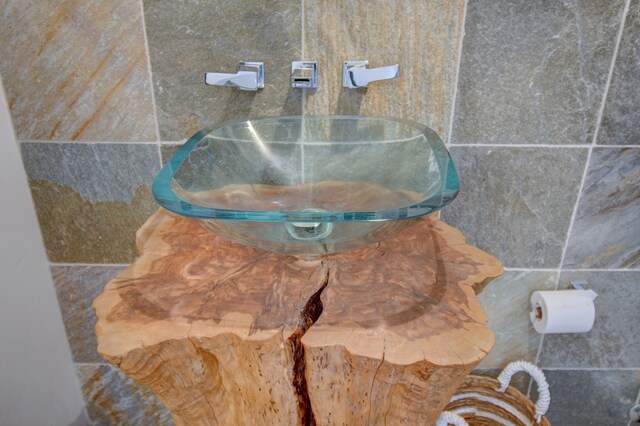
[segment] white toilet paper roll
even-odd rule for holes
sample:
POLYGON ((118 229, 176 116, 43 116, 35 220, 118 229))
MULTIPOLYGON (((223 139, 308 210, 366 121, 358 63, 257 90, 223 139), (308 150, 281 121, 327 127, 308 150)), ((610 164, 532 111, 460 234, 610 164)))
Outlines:
POLYGON ((598 296, 593 290, 560 290, 558 291, 537 291, 532 294, 530 318, 536 331, 541 334, 562 333, 581 333, 590 331, 593 326, 595 318, 595 310, 593 300, 598 296))

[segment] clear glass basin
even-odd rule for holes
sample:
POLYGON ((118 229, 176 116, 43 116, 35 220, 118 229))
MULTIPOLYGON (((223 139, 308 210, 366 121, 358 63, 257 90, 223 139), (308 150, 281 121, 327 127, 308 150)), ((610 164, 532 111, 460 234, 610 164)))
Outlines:
POLYGON ((153 194, 160 205, 227 239, 270 251, 300 255, 317 255, 344 251, 377 242, 407 228, 419 217, 438 210, 453 200, 459 191, 459 178, 448 152, 438 135, 426 126, 413 122, 381 117, 341 116, 292 116, 235 121, 198 132, 178 150, 160 172, 153 183, 153 194))

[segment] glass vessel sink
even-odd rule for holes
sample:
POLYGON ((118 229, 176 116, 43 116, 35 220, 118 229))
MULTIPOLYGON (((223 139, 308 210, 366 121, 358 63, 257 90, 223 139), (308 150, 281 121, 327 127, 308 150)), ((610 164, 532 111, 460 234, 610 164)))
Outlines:
POLYGON ((299 255, 318 255, 343 251, 378 242, 411 226, 417 218, 440 209, 455 198, 459 190, 458 174, 446 148, 436 133, 424 125, 390 118, 353 116, 290 116, 228 122, 217 128, 202 130, 189 139, 160 171, 153 184, 153 194, 160 205, 227 239, 269 251, 299 255))

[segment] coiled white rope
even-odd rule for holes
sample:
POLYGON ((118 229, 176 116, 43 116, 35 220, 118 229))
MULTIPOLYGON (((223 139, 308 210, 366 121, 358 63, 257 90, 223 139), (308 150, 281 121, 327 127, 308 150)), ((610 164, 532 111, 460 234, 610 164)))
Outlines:
POLYGON ((539 423, 542 417, 547 411, 551 402, 549 387, 543 372, 536 366, 531 363, 524 361, 515 361, 506 366, 497 379, 500 383, 501 387, 497 390, 500 392, 504 392, 507 388, 513 375, 518 372, 524 371, 531 375, 536 382, 539 396, 535 404, 535 417, 537 422, 539 423))
POLYGON ((448 411, 443 411, 440 415, 436 423, 436 426, 447 426, 451 424, 455 426, 469 426, 465 419, 455 413, 448 411))

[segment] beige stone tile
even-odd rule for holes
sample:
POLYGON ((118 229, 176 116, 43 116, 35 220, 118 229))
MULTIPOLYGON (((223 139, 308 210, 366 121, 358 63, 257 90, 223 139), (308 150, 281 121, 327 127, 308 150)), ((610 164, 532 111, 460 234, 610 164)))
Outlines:
POLYGON ((74 361, 83 363, 94 362, 104 362, 97 352, 97 338, 95 333, 96 317, 92 305, 93 300, 101 293, 108 282, 116 276, 123 268, 112 266, 55 266, 51 267, 51 273, 54 281, 57 297, 74 361))
POLYGON ((462 34, 464 0, 430 0, 424 1, 364 0, 342 1, 305 0, 305 15, 304 54, 307 59, 316 59, 319 64, 319 88, 307 94, 305 114, 353 114, 390 116, 418 121, 431 126, 444 140, 451 113, 460 38, 462 34), (400 63, 400 75, 398 79, 370 84, 367 89, 342 89, 342 64, 343 60, 369 60, 371 68, 400 63))
POLYGON ((84 397, 87 404, 87 411, 94 425, 111 425, 160 426, 170 426, 174 424, 169 412, 155 394, 145 387, 132 380, 110 365, 90 364, 86 364, 77 366, 77 372, 84 397))
POLYGON ((535 290, 553 290, 557 277, 556 272, 530 271, 507 271, 500 277, 492 281, 479 296, 479 300, 486 312, 489 319, 488 327, 496 334, 496 343, 493 349, 478 367, 481 369, 504 368, 509 362, 521 360, 535 362, 542 336, 534 330, 529 318, 530 296, 535 290))
POLYGON ((0 69, 17 135, 20 140, 151 141, 156 140, 152 99, 145 47, 141 9, 138 1, 124 0, 84 0, 80 1, 2 0, 0 4, 0 69))
POLYGON ((597 269, 618 268, 640 268, 640 148, 611 148, 598 148, 593 150, 579 201, 576 215, 569 238, 563 268, 593 268, 597 269))
POLYGON ((133 261, 138 255, 135 244, 135 232, 158 207, 151 193, 151 185, 160 165, 158 147, 154 144, 130 144, 122 143, 100 144, 68 143, 22 143, 22 155, 49 260, 53 262, 76 263, 127 263, 133 261))
POLYGON ((301 112, 302 90, 290 88, 290 61, 300 60, 301 34, 301 1, 279 0, 266 2, 253 0, 206 0, 162 1, 144 0, 144 11, 158 112, 160 132, 162 141, 180 141, 207 127, 229 120, 260 116, 297 115, 301 112), (239 61, 264 61, 265 88, 257 91, 242 91, 227 87, 205 86, 204 72, 236 72, 239 61))

